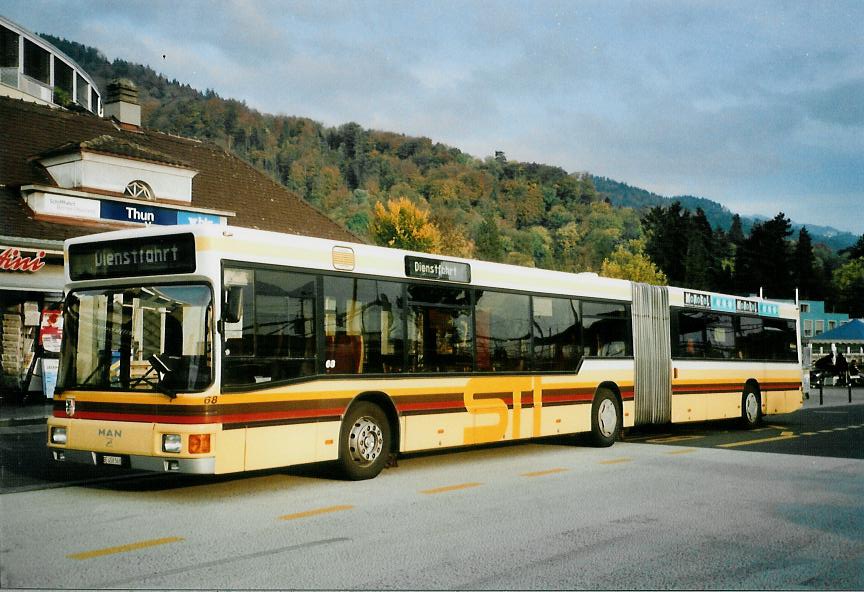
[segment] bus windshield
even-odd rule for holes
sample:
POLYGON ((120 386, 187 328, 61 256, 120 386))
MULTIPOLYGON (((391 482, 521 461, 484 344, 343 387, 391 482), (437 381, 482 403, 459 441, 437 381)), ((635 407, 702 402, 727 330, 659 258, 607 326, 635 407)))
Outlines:
POLYGON ((67 298, 58 389, 80 388, 103 390, 157 391, 173 396, 177 392, 201 390, 212 383, 212 297, 210 287, 203 285, 152 285, 140 287, 105 288, 72 291, 67 298))

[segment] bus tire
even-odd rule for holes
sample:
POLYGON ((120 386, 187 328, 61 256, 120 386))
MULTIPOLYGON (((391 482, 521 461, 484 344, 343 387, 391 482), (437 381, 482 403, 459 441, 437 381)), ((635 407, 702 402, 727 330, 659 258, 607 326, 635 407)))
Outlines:
POLYGON ((599 388, 592 403, 591 420, 591 439, 593 444, 598 447, 607 447, 612 445, 620 435, 621 427, 621 410, 617 399, 613 392, 605 388, 599 388))
POLYGON ((391 430, 386 414, 376 405, 369 402, 361 401, 351 406, 343 420, 340 435, 339 467, 343 477, 349 480, 363 480, 373 478, 378 475, 387 464, 391 449, 391 430))
POLYGON ((742 395, 742 412, 741 421, 744 428, 749 429, 757 427, 762 422, 761 403, 761 398, 757 389, 751 385, 747 385, 742 395))

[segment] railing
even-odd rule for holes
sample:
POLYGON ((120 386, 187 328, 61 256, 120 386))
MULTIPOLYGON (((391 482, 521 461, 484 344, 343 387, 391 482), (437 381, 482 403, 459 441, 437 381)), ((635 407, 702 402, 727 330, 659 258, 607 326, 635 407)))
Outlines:
POLYGON ((24 74, 20 73, 17 67, 7 67, 5 68, 0 68, 0 82, 6 85, 16 88, 24 93, 38 98, 46 102, 53 103, 53 87, 24 74))

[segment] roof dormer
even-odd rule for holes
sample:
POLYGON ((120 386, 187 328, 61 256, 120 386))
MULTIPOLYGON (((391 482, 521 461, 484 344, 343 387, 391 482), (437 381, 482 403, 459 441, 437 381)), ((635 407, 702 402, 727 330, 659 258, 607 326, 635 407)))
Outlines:
POLYGON ((192 203, 192 179, 198 173, 181 161, 128 140, 110 135, 103 135, 86 141, 66 144, 43 154, 37 159, 61 188, 135 197, 153 200, 192 203))

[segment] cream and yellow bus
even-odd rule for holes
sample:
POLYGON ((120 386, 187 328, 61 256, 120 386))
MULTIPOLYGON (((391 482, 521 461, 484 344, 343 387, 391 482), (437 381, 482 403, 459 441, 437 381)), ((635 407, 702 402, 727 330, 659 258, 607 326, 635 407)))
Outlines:
POLYGON ((644 424, 738 418, 751 427, 765 414, 793 412, 803 404, 797 305, 604 278, 589 273, 573 274, 224 226, 196 225, 116 231, 66 241, 66 295, 60 370, 47 442, 56 460, 169 472, 219 474, 334 460, 348 479, 376 477, 393 454, 584 432, 599 446, 612 445, 623 428, 644 424))

